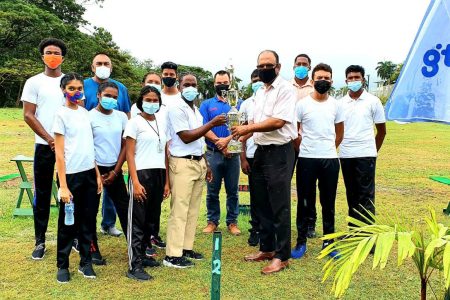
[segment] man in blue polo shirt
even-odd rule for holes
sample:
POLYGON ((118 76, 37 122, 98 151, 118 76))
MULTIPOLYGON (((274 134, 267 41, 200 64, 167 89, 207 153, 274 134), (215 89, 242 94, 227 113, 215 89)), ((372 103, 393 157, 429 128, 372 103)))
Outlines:
MULTIPOLYGON (((208 223, 203 232, 206 233, 212 233, 217 229, 220 218, 220 206, 219 195, 223 178, 227 196, 226 206, 227 208, 226 222, 229 232, 234 235, 239 235, 241 232, 237 226, 237 219, 239 211, 238 202, 238 186, 240 170, 240 159, 238 154, 229 154, 226 149, 226 145, 232 139, 227 125, 221 125, 214 128, 205 135, 207 139, 207 149, 206 156, 213 174, 213 180, 207 184, 207 195, 206 199, 207 207, 207 217, 208 223), (225 150, 218 150, 223 148, 225 150)), ((210 121, 215 117, 222 114, 226 114, 230 111, 231 107, 225 98, 222 97, 222 91, 228 90, 230 86, 230 75, 227 71, 221 70, 214 75, 214 84, 216 92, 216 97, 203 101, 200 107, 200 113, 202 114, 204 124, 210 121)))

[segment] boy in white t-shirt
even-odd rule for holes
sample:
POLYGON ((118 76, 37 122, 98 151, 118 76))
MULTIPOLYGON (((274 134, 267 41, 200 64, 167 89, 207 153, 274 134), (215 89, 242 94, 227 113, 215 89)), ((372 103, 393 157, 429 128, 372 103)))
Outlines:
POLYGON ((371 216, 364 211, 367 210, 375 215, 375 173, 377 154, 383 143, 386 134, 386 130, 384 109, 379 98, 365 91, 364 86, 365 80, 364 78, 365 72, 363 67, 356 65, 351 65, 346 70, 346 82, 350 92, 339 101, 342 103, 346 116, 344 137, 339 149, 339 155, 346 191, 349 216, 360 220, 366 223, 366 221, 359 213, 365 214, 371 220, 371 216), (376 137, 374 134, 374 123, 377 131, 376 137))
POLYGON ((40 53, 45 66, 44 72, 38 74, 28 79, 25 83, 21 98, 23 104, 24 120, 35 133, 35 141, 34 164, 33 172, 34 178, 34 187, 35 191, 34 195, 33 208, 35 235, 35 248, 32 254, 32 259, 37 260, 43 259, 46 250, 45 245, 45 235, 47 230, 50 212, 50 203, 55 162, 54 145, 54 137, 51 130, 56 112, 60 107, 64 105, 64 98, 60 88, 60 81, 64 74, 61 71, 61 66, 67 51, 66 46, 62 40, 52 38, 48 38, 41 41, 39 48, 40 53))
MULTIPOLYGON (((327 94, 332 84, 332 71, 329 65, 321 63, 312 70, 312 79, 314 86, 313 93, 297 103, 297 120, 302 129, 302 137, 300 146, 296 177, 298 206, 297 211, 297 223, 298 233, 297 244, 291 253, 292 258, 297 259, 303 257, 307 249, 306 247, 308 223, 308 209, 315 204, 315 196, 316 182, 318 182, 323 221, 323 235, 333 233, 335 229, 335 202, 339 171, 339 163, 336 150, 342 140, 344 129, 344 115, 339 102, 327 94)), ((339 254, 334 251, 329 255, 334 257, 339 254)), ((323 247, 327 246, 331 241, 324 241, 323 247)))

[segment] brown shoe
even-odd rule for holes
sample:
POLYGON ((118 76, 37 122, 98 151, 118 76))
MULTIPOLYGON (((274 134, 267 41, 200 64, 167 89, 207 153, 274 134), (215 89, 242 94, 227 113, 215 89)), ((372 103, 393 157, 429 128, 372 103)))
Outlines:
POLYGON ((284 261, 281 261, 281 260, 277 258, 273 258, 271 262, 265 267, 261 270, 261 273, 265 275, 267 275, 281 271, 289 266, 289 262, 288 260, 284 261))
POLYGON ((275 252, 261 252, 260 250, 260 252, 253 254, 245 256, 244 259, 246 261, 252 261, 257 262, 267 260, 272 260, 275 254, 275 252))
POLYGON ((232 224, 228 225, 228 230, 232 235, 237 236, 241 234, 241 232, 237 226, 238 225, 234 223, 230 223, 232 224))
POLYGON ((217 225, 213 222, 208 222, 207 226, 203 229, 203 233, 214 233, 216 231, 217 227, 217 225))

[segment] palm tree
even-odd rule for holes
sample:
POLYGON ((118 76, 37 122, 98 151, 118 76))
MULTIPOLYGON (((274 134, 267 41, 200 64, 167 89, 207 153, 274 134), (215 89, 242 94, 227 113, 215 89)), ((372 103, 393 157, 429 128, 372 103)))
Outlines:
POLYGON ((391 77, 397 67, 398 66, 391 61, 379 61, 377 65, 376 69, 378 77, 384 81, 384 85, 389 85, 391 82, 391 77))
POLYGON ((430 216, 425 219, 428 231, 411 230, 401 224, 383 225, 381 218, 365 210, 367 217, 361 213, 366 223, 348 216, 346 220, 354 225, 349 227, 348 231, 325 235, 322 240, 338 239, 320 252, 319 259, 325 258, 334 250, 340 251, 340 256, 334 259, 329 259, 323 268, 324 272, 323 282, 335 271, 334 281, 332 288, 336 297, 342 297, 349 285, 353 275, 368 256, 374 247, 373 269, 380 265, 380 270, 385 267, 393 245, 396 240, 398 247, 398 265, 401 265, 406 258, 412 258, 419 273, 421 281, 421 300, 426 300, 427 285, 433 271, 437 269, 442 271, 445 283, 443 291, 447 300, 450 295, 450 228, 438 223, 436 219, 435 211, 430 209, 430 216), (430 240, 426 241, 425 236, 427 232, 430 236, 430 240))

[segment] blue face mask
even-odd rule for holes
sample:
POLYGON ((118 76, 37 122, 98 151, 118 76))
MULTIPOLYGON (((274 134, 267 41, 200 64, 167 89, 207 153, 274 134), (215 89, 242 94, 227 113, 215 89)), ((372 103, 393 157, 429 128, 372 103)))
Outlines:
POLYGON ((307 67, 303 66, 298 66, 294 68, 295 76, 295 77, 299 79, 303 79, 307 77, 308 75, 308 71, 309 71, 307 67))
POLYGON ((356 92, 360 90, 362 86, 362 81, 352 81, 347 84, 347 86, 351 91, 356 92))
POLYGON ((117 100, 113 98, 107 97, 102 97, 100 101, 101 106, 106 110, 110 110, 118 108, 117 107, 117 100))
POLYGON ((255 92, 260 89, 264 84, 263 82, 259 81, 252 83, 252 89, 253 93, 257 93, 255 92))
POLYGON ((183 89, 182 94, 182 95, 186 100, 191 102, 191 101, 195 100, 199 93, 197 90, 197 88, 191 87, 187 87, 183 89))
POLYGON ((156 113, 159 109, 160 108, 160 104, 158 103, 143 102, 142 105, 143 111, 148 114, 152 115, 156 113))
POLYGON ((146 86, 151 86, 155 88, 161 93, 161 85, 151 83, 147 83, 146 86))

